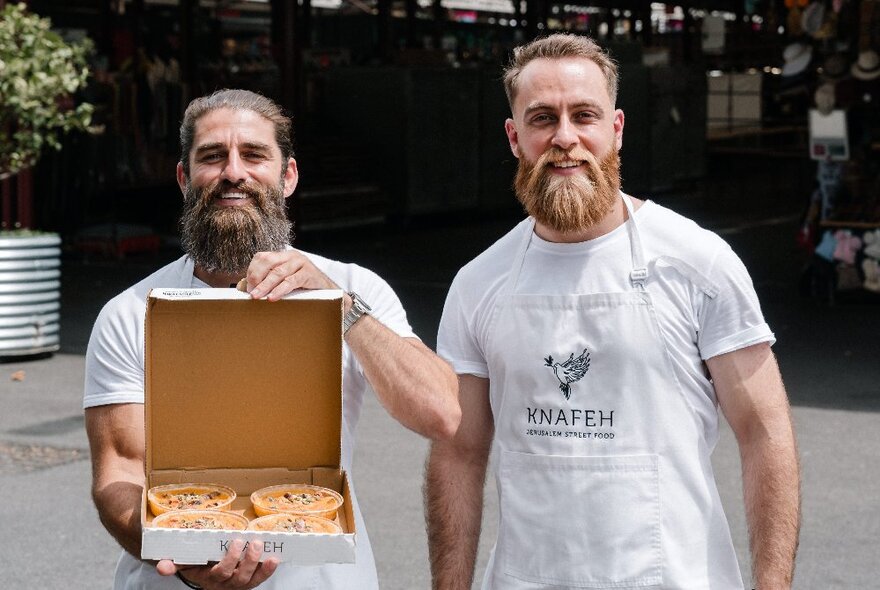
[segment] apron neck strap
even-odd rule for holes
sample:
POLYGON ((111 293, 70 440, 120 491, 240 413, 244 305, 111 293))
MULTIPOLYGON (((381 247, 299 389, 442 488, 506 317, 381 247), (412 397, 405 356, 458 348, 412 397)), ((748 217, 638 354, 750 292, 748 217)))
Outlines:
POLYGON ((518 281, 519 276, 523 266, 526 252, 531 242, 535 227, 535 219, 530 216, 527 220, 523 236, 517 248, 510 274, 502 291, 503 294, 512 294, 518 281))
POLYGON ((632 198, 626 195, 621 192, 621 196, 627 211, 628 218, 627 223, 630 239, 632 262, 632 269, 630 273, 630 280, 634 288, 640 290, 644 290, 648 275, 648 271, 640 238, 640 236, 634 214, 634 208, 632 202, 632 198))

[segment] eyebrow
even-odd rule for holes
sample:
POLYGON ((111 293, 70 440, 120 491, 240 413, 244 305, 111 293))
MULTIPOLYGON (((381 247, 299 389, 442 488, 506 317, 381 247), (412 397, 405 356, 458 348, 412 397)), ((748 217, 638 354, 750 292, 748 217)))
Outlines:
MULTIPOLYGON (((537 102, 528 106, 522 115, 527 116, 536 111, 549 110, 555 110, 555 107, 547 103, 537 102)), ((596 101, 586 100, 568 106, 572 109, 575 110, 582 108, 590 108, 597 109, 601 114, 605 114, 602 108, 596 101)))
MULTIPOLYGON (((263 151, 271 153, 271 146, 265 143, 248 141, 241 144, 241 147, 247 149, 263 151)), ((226 144, 219 142, 215 142, 211 143, 203 144, 196 148, 195 153, 197 154, 211 151, 219 149, 226 149, 226 144)))

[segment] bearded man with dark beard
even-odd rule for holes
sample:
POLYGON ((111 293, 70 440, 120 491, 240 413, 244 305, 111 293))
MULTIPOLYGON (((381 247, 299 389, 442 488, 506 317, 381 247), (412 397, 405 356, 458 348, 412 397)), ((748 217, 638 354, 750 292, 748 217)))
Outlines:
POLYGON ((273 101, 245 90, 223 90, 193 101, 186 110, 180 132, 182 155, 175 174, 185 202, 180 226, 185 254, 111 300, 100 313, 92 332, 86 358, 85 415, 93 465, 92 494, 103 525, 124 549, 116 568, 114 590, 141 588, 176 589, 186 586, 206 589, 245 588, 279 589, 312 587, 333 590, 378 589, 377 572, 358 501, 351 502, 357 531, 356 563, 301 567, 270 557, 261 562, 262 543, 234 540, 222 560, 203 566, 183 566, 164 559, 156 563, 141 561, 140 507, 144 481, 144 324, 147 295, 152 288, 215 288, 242 285, 254 299, 277 300, 296 289, 339 289, 343 291, 343 400, 341 468, 352 472, 353 436, 365 393, 371 388, 389 413, 406 427, 432 440, 452 437, 460 420, 456 378, 450 367, 415 337, 397 296, 386 282, 369 270, 291 248, 285 201, 294 192, 299 176, 293 153, 290 121, 273 101))
POLYGON ((433 588, 471 589, 480 531, 484 480, 492 449, 499 500, 499 535, 482 584, 483 590, 534 590, 538 588, 623 588, 744 590, 744 585, 711 468, 710 454, 718 439, 719 407, 736 435, 742 459, 743 486, 754 576, 752 588, 790 589, 799 529, 799 467, 787 396, 770 347, 775 338, 764 319, 746 268, 721 238, 653 201, 636 199, 621 192, 619 151, 623 143, 624 113, 616 107, 617 65, 587 36, 555 34, 517 48, 503 78, 512 114, 504 126, 513 155, 520 160, 513 188, 528 217, 460 271, 450 287, 439 329, 438 352, 459 374, 462 423, 454 439, 432 443, 424 486, 433 588))
POLYGON ((188 182, 184 189, 184 206, 180 224, 182 247, 198 267, 202 267, 211 272, 236 273, 242 274, 258 252, 283 250, 289 242, 292 225, 287 216, 282 180, 277 187, 265 187, 242 184, 236 189, 251 198, 252 203, 239 207, 217 208, 213 204, 218 195, 231 188, 226 181, 220 181, 196 191, 188 182))

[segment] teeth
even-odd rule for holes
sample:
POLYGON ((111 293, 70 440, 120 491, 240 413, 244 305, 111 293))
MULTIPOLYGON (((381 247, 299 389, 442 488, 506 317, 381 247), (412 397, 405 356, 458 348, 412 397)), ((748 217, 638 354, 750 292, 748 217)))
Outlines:
POLYGON ((553 165, 558 168, 566 168, 579 166, 582 163, 578 161, 568 160, 567 161, 555 162, 553 165))
POLYGON ((219 196, 220 199, 246 199, 248 195, 238 192, 233 193, 226 193, 219 196))

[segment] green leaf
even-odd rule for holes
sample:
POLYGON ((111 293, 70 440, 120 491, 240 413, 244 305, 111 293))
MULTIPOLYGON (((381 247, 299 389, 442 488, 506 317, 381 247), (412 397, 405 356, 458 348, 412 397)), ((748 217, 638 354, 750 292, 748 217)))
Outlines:
POLYGON ((94 44, 88 39, 76 44, 68 44, 55 32, 51 30, 51 21, 29 12, 24 4, 7 4, 0 14, 0 173, 13 173, 34 163, 45 148, 61 149, 61 136, 71 130, 88 131, 94 106, 87 103, 76 104, 74 108, 62 107, 62 99, 73 96, 86 84, 88 77, 88 58, 93 50, 94 44))

